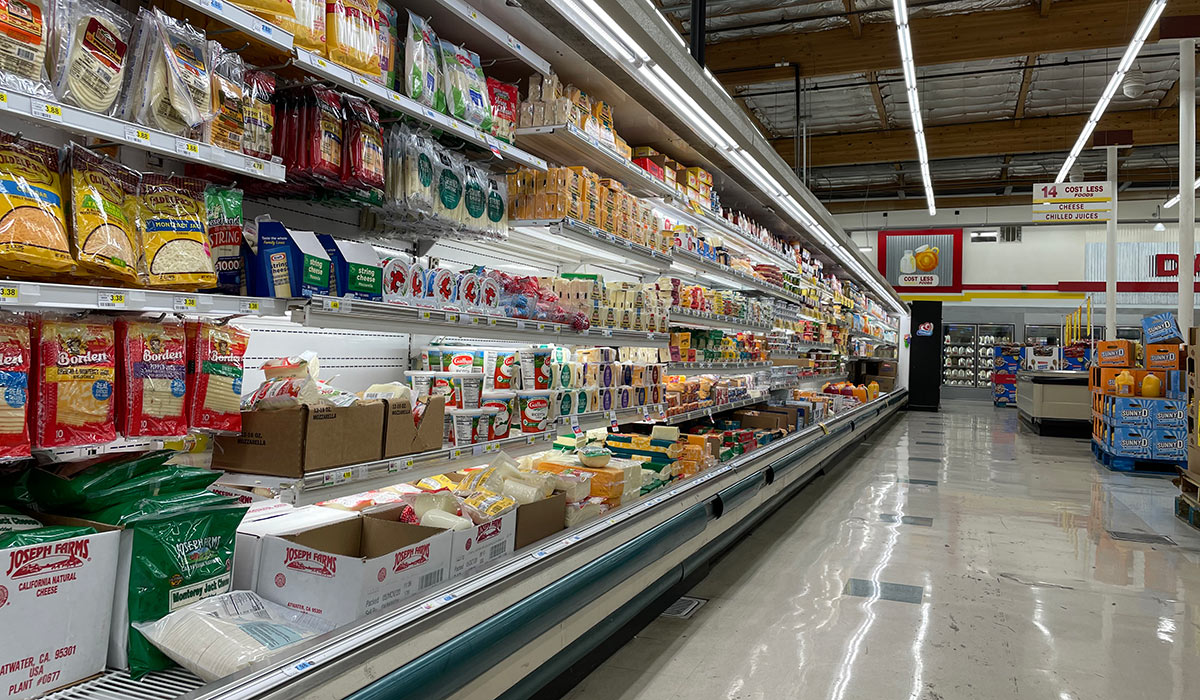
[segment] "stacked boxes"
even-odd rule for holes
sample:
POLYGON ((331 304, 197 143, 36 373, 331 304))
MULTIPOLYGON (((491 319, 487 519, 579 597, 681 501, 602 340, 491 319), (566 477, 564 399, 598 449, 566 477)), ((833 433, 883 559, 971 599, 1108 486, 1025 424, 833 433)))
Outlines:
POLYGON ((1187 458, 1187 403, 1177 399, 1118 396, 1093 392, 1093 438, 1107 451, 1116 456, 1179 462, 1187 458))
POLYGON ((993 348, 993 400, 996 405, 1014 404, 1016 400, 1016 374, 1021 364, 1021 349, 1017 346, 1006 346, 998 345, 993 348))

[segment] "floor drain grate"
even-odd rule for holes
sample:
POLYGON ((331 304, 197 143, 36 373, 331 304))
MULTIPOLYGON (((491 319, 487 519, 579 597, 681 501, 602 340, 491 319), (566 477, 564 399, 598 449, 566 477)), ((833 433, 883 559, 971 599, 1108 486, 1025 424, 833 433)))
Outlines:
POLYGON ((688 619, 692 617, 698 609, 704 605, 708 601, 705 599, 687 596, 682 596, 659 615, 659 616, 683 619, 688 619))

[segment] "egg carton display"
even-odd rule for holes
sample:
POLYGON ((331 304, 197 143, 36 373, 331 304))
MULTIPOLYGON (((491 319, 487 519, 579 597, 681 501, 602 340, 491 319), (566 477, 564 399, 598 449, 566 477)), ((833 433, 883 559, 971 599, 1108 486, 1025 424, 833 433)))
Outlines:
POLYGON ((947 367, 964 368, 974 367, 975 361, 973 357, 963 356, 961 357, 950 357, 946 358, 945 365, 947 367))

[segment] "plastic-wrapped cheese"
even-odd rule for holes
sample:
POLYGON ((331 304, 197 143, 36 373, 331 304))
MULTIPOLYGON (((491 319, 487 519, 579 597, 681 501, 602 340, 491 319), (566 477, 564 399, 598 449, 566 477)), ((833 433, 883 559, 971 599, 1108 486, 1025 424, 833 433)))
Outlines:
POLYGON ((475 526, 470 519, 448 513, 442 510, 433 509, 426 512, 420 519, 421 526, 455 530, 466 530, 475 526))
POLYGON ((416 515, 420 519, 428 512, 438 510, 451 515, 457 515, 459 508, 457 500, 447 491, 430 493, 421 493, 404 496, 404 500, 412 506, 416 515))
POLYGON ((500 495, 510 498, 518 504, 523 505, 533 503, 543 499, 544 497, 540 489, 532 484, 515 479, 510 479, 503 482, 503 484, 500 495))

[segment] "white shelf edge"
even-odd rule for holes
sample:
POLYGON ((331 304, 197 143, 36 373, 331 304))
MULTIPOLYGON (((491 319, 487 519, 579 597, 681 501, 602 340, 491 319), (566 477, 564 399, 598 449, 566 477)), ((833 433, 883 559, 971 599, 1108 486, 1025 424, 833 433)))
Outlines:
POLYGON ((668 270, 672 261, 672 256, 620 237, 588 224, 569 218, 557 220, 509 220, 509 227, 522 229, 527 232, 545 236, 570 240, 577 239, 589 244, 597 244, 623 258, 633 260, 641 264, 654 268, 661 273, 668 270))
POLYGON ((521 42, 488 17, 461 0, 435 0, 465 22, 471 24, 479 31, 490 38, 499 45, 504 47, 514 56, 544 75, 549 75, 552 71, 550 63, 521 42))
POLYGON ((670 320, 672 324, 696 326, 721 330, 741 330, 753 332, 770 333, 771 325, 760 325, 743 322, 735 318, 706 312, 696 312, 684 309, 674 308, 670 310, 670 320))
POLYGON ((646 171, 627 160, 620 154, 604 145, 572 124, 544 125, 517 128, 514 132, 515 136, 530 135, 552 135, 564 133, 577 142, 592 149, 621 174, 619 178, 627 188, 641 192, 650 192, 649 196, 663 197, 673 194, 665 183, 655 178, 646 171))
POLYGON ((0 280, 0 308, 60 308, 118 311, 174 312, 203 315, 285 316, 291 299, 248 297, 194 292, 71 285, 13 280, 0 280))
POLYGON ((265 21, 238 6, 229 0, 179 0, 181 4, 197 10, 202 13, 267 44, 279 50, 290 53, 293 48, 293 35, 280 27, 265 21))

